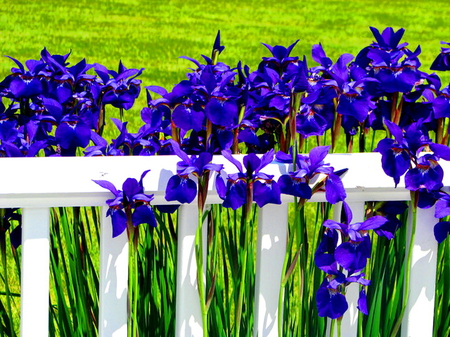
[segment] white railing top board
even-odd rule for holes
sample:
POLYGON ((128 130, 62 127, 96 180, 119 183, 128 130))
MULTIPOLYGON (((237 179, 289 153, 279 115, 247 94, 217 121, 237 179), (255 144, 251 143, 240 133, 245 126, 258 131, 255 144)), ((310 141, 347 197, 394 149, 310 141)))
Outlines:
MULTIPOLYGON (((131 177, 139 179, 143 171, 151 169, 143 181, 146 192, 155 194, 154 204, 166 204, 164 197, 165 190, 168 180, 176 171, 177 163, 181 160, 176 156, 129 156, 125 157, 58 157, 36 158, 1 158, 0 173, 0 207, 89 206, 100 206, 105 204, 105 200, 111 197, 111 193, 97 185, 92 180, 107 180, 113 183, 119 190, 126 178, 131 177)), ((348 200, 409 200, 409 192, 402 188, 403 179, 398 188, 394 189, 393 179, 386 176, 381 167, 381 155, 377 153, 357 153, 353 154, 330 154, 324 160, 337 170, 348 168, 349 170, 343 178, 344 185, 348 195, 348 200)), ((289 168, 287 164, 272 163, 261 171, 275 175, 275 179, 282 174, 288 172, 289 168)), ((213 162, 224 164, 227 173, 234 173, 238 170, 222 156, 214 156, 213 162)), ((221 203, 211 182, 207 203, 221 203)), ((326 200, 322 192, 313 197, 313 201, 322 201, 326 200)), ((444 185, 450 186, 450 174, 445 178, 444 185)), ((448 163, 441 161, 445 171, 450 169, 448 163)), ((283 201, 288 202, 293 199, 288 196, 283 196, 283 201)), ((235 157, 242 161, 242 154, 235 157)))

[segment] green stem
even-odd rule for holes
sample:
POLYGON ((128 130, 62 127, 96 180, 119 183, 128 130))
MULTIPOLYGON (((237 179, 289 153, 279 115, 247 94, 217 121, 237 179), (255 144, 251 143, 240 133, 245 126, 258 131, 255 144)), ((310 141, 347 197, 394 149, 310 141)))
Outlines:
POLYGON ((236 306, 235 327, 236 336, 240 336, 240 331, 242 316, 242 312, 244 292, 246 281, 246 277, 247 271, 249 243, 248 233, 250 229, 250 218, 249 209, 244 205, 242 223, 243 224, 241 228, 244 232, 244 246, 241 252, 241 257, 239 260, 241 268, 241 272, 238 297, 238 301, 236 306))
POLYGON ((342 317, 341 317, 337 319, 337 337, 341 337, 341 329, 342 317))
POLYGON ((9 328, 10 326, 10 336, 14 336, 14 326, 13 322, 14 322, 12 314, 11 298, 11 294, 9 286, 8 267, 7 263, 6 250, 6 243, 4 240, 5 239, 3 236, 1 246, 2 244, 2 260, 4 272, 4 276, 6 297, 6 301, 8 313, 8 317, 10 321, 9 328))
POLYGON ((137 337, 138 335, 137 308, 138 302, 138 256, 137 252, 138 246, 136 239, 137 237, 135 231, 131 231, 129 238, 129 295, 130 309, 128 327, 128 337, 137 337))
POLYGON ((334 332, 336 321, 336 319, 332 319, 331 324, 330 333, 330 337, 334 337, 334 332))
POLYGON ((411 191, 412 218, 411 235, 409 241, 407 258, 406 259, 405 273, 404 295, 404 299, 400 313, 394 326, 392 332, 390 336, 395 337, 399 330, 405 313, 409 298, 410 292, 410 284, 411 266, 413 249, 414 245, 416 228, 417 220, 417 191, 411 191))
MULTIPOLYGON (((200 302, 201 311, 203 327, 203 336, 206 337, 208 336, 208 332, 207 311, 206 301, 205 286, 203 281, 205 277, 204 273, 203 262, 203 207, 199 204, 203 203, 199 200, 203 198, 200 192, 198 196, 199 201, 198 214, 198 224, 195 239, 195 252, 197 267, 197 280, 200 302)), ((202 188, 200 182, 201 179, 199 177, 199 192, 202 188)))

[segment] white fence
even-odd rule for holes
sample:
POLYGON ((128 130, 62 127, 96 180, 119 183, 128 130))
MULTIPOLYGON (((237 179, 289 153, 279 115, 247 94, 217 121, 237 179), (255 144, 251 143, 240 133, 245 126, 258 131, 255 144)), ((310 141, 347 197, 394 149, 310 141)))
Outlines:
MULTIPOLYGON (((0 208, 22 207, 22 262, 21 299, 21 337, 48 336, 49 290, 49 237, 50 207, 69 206, 103 206, 101 237, 99 336, 125 337, 127 333, 127 303, 128 247, 126 232, 117 238, 112 239, 110 218, 105 217, 107 208, 104 203, 112 194, 92 182, 92 178, 111 181, 120 189, 124 180, 129 177, 139 178, 144 170, 151 169, 144 181, 146 192, 155 194, 154 204, 166 204, 164 193, 168 179, 176 172, 176 164, 179 160, 177 156, 135 157, 54 158, 13 158, 3 159, 0 169, 0 208)), ((286 243, 288 202, 293 199, 283 195, 283 205, 268 205, 260 209, 258 237, 255 318, 255 335, 262 337, 277 336, 278 294, 286 243)), ((437 247, 432 229, 437 220, 433 216, 433 209, 419 210, 411 276, 411 289, 409 303, 402 327, 402 337, 432 337, 437 247)), ((348 195, 347 200, 354 212, 354 221, 363 221, 365 201, 409 200, 409 192, 401 186, 395 189, 392 179, 386 176, 381 168, 381 156, 377 153, 337 154, 327 156, 325 160, 336 169, 349 168, 343 180, 348 195)), ((181 206, 179 213, 178 243, 176 336, 201 336, 202 329, 200 309, 196 284, 196 266, 194 250, 194 239, 197 223, 197 208, 195 203, 181 206)), ((345 314, 342 326, 342 335, 348 337, 356 336, 357 327, 356 298, 349 300, 349 311, 345 314)), ((278 176, 289 171, 286 164, 271 164, 262 171, 278 176)), ((227 173, 236 172, 236 168, 220 156, 215 156, 213 162, 225 164, 227 173)), ((222 202, 212 187, 207 200, 209 204, 222 202)), ((324 195, 316 194, 311 201, 325 201, 324 195)), ((448 176, 443 185, 450 186, 448 176)), ((450 167, 443 162, 446 172, 450 167)))

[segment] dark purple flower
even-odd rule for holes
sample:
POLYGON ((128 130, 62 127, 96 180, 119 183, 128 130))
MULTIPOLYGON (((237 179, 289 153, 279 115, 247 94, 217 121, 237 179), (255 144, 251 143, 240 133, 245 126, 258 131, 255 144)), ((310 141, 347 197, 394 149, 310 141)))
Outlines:
MULTIPOLYGON (((329 151, 330 146, 319 146, 311 149, 309 156, 297 154, 296 159, 296 164, 297 170, 281 176, 278 181, 282 193, 305 199, 310 199, 314 191, 318 191, 318 185, 325 184, 325 191, 327 201, 333 204, 342 201, 346 198, 345 190, 339 175, 334 172, 334 168, 325 163, 324 160, 329 151), (325 175, 324 179, 317 183, 312 190, 309 185, 313 178, 321 174, 325 175)), ((292 156, 284 153, 281 151, 277 153, 277 160, 284 162, 292 162, 292 156)))
POLYGON ((398 185, 400 178, 410 167, 413 160, 415 160, 417 153, 431 141, 425 136, 420 128, 421 123, 415 123, 411 125, 405 134, 400 127, 386 119, 385 124, 395 139, 385 138, 379 142, 375 151, 380 152, 382 156, 382 168, 387 175, 393 178, 396 186, 398 185))
POLYGON ((334 255, 337 263, 347 270, 352 274, 361 270, 366 266, 367 260, 371 254, 371 244, 368 232, 371 229, 377 229, 386 223, 387 219, 381 216, 373 216, 363 222, 351 223, 352 213, 344 201, 344 211, 346 214, 347 220, 343 223, 339 223, 333 220, 326 220, 323 224, 323 226, 329 229, 341 231, 343 237, 343 241, 335 250, 334 255))
POLYGON ((117 108, 121 108, 128 110, 133 106, 135 99, 139 96, 141 80, 135 79, 141 74, 144 69, 127 69, 120 61, 119 65, 118 72, 110 70, 99 64, 94 65, 95 70, 102 80, 104 84, 102 88, 104 92, 102 99, 102 104, 110 104, 117 108))
POLYGON ((61 122, 57 128, 55 134, 56 138, 62 149, 66 150, 73 155, 75 155, 75 151, 77 147, 83 148, 87 146, 90 140, 91 134, 91 130, 78 116, 74 115, 66 115, 61 121, 61 122))
POLYGON ((113 193, 114 197, 113 199, 108 199, 106 202, 109 207, 107 215, 112 217, 113 237, 120 235, 127 227, 132 226, 136 227, 140 224, 146 223, 156 228, 157 223, 150 203, 153 199, 153 195, 144 194, 143 179, 150 170, 148 170, 143 172, 139 181, 133 178, 126 179, 122 186, 122 190, 117 190, 115 186, 108 181, 102 180, 92 180, 97 184, 113 193))
POLYGON ((408 207, 405 202, 395 201, 389 201, 384 203, 380 208, 375 211, 380 214, 386 218, 388 221, 378 228, 373 230, 380 236, 384 236, 390 240, 395 237, 396 231, 401 227, 402 223, 396 216, 404 213, 408 207))
POLYGON ((177 174, 171 177, 166 188, 166 193, 165 197, 167 201, 177 201, 181 203, 190 203, 194 200, 198 193, 202 193, 201 197, 205 199, 202 201, 204 207, 204 201, 206 199, 206 195, 207 182, 201 181, 204 179, 209 180, 209 172, 214 171, 219 173, 222 169, 224 165, 211 163, 212 159, 212 155, 207 152, 202 152, 199 156, 193 155, 190 157, 180 148, 179 144, 174 141, 170 141, 175 154, 182 159, 178 164, 177 174), (193 175, 202 185, 197 190, 197 184, 188 176, 193 175))
POLYGON ((272 162, 274 155, 273 149, 259 158, 253 153, 246 155, 243 159, 244 169, 242 164, 233 157, 230 151, 222 151, 222 155, 235 165, 240 172, 228 175, 226 184, 219 175, 216 183, 216 187, 219 195, 224 201, 222 206, 232 208, 234 210, 244 205, 249 205, 254 201, 261 207, 268 203, 281 204, 280 193, 280 189, 277 182, 273 180, 273 176, 260 172, 263 168, 272 162))
POLYGON ((433 155, 429 154, 425 154, 417 159, 417 163, 415 167, 409 170, 408 171, 405 176, 405 187, 410 190, 414 191, 419 189, 424 188, 429 192, 439 190, 443 185, 442 181, 444 173, 442 167, 438 163, 438 159, 433 155))
POLYGON ((435 237, 438 242, 438 243, 442 243, 450 234, 450 222, 446 221, 444 221, 437 223, 434 227, 434 233, 435 237))
MULTIPOLYGON (((450 48, 448 47, 442 47, 440 53, 433 62, 433 63, 430 68, 432 70, 438 70, 443 71, 450 70, 450 48)), ((446 44, 444 45, 450 46, 450 43, 442 41, 441 40, 441 44, 446 44)))
POLYGON ((342 275, 343 280, 340 282, 336 282, 336 278, 331 280, 329 278, 334 276, 326 277, 319 288, 316 295, 316 302, 318 310, 318 315, 321 317, 328 317, 332 319, 336 319, 342 316, 346 312, 348 308, 348 304, 345 297, 339 290, 339 285, 343 283, 345 280, 345 276, 342 275), (338 286, 332 285, 333 280, 338 286))

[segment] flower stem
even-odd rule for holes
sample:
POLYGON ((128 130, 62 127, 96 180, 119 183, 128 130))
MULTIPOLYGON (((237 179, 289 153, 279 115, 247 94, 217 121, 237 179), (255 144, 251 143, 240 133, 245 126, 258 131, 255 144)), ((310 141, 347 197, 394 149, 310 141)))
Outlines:
POLYGON ((205 277, 204 273, 203 262, 203 210, 199 208, 198 213, 198 224, 195 239, 195 249, 197 268, 197 280, 200 302, 201 312, 202 316, 203 330, 203 336, 206 337, 208 336, 208 331, 207 312, 205 292, 205 286, 203 281, 205 277))
POLYGON ((411 270, 412 254, 414 245, 416 228, 417 220, 417 205, 418 191, 411 191, 412 218, 411 233, 409 241, 407 256, 406 261, 404 282, 404 299, 400 313, 394 326, 392 332, 390 336, 395 337, 399 330, 405 313, 409 298, 410 290, 410 280, 411 270))
POLYGON ((128 326, 128 337, 138 337, 137 305, 138 303, 138 253, 137 228, 132 228, 129 232, 129 306, 130 308, 128 326))

